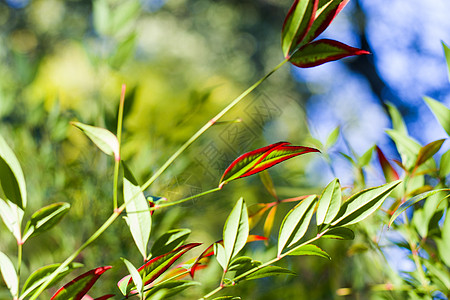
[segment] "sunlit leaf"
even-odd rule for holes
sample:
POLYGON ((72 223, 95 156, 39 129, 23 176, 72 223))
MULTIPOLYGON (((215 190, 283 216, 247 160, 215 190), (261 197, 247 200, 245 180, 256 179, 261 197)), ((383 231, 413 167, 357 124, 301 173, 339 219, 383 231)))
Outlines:
POLYGON ((424 97, 424 99, 429 107, 430 108, 440 124, 449 136, 450 136, 450 109, 438 101, 435 100, 429 97, 424 97))
POLYGON ((443 262, 448 266, 446 267, 450 267, 450 258, 448 254, 449 252, 450 254, 450 214, 447 209, 447 211, 443 225, 441 231, 441 238, 436 240, 437 247, 441 258, 443 262))
POLYGON ((183 291, 190 287, 200 285, 200 283, 194 281, 180 280, 171 280, 173 281, 169 281, 162 283, 158 284, 153 287, 147 292, 145 293, 146 297, 147 298, 153 295, 159 291, 164 289, 167 291, 163 297, 168 298, 178 294, 183 291))
POLYGON ((445 178, 450 172, 450 150, 449 150, 445 152, 441 157, 439 169, 439 175, 441 178, 445 178))
POLYGON ((442 44, 446 60, 448 69, 448 75, 450 81, 450 49, 443 41, 442 44))
POLYGON ((94 144, 101 150, 106 154, 114 156, 116 161, 120 161, 119 143, 116 136, 108 130, 103 128, 93 126, 84 124, 79 122, 71 122, 71 124, 78 128, 89 137, 94 144))
POLYGON ((369 148, 363 155, 358 158, 358 166, 360 167, 364 167, 368 165, 369 164, 373 154, 373 151, 375 147, 376 146, 369 148))
POLYGON ((327 138, 326 143, 326 147, 329 148, 333 146, 336 143, 340 133, 340 126, 338 126, 331 132, 327 138))
POLYGON ((243 277, 243 278, 239 279, 239 281, 248 280, 252 280, 271 276, 282 275, 290 275, 295 277, 296 273, 290 270, 281 267, 275 266, 266 266, 250 274, 243 277))
POLYGON ((288 13, 285 18, 282 30, 282 48, 284 56, 287 57, 294 51, 305 36, 313 22, 314 18, 318 5, 319 0, 305 1, 295 0, 288 13))
POLYGON ((319 150, 312 148, 300 146, 290 146, 290 143, 286 142, 279 142, 244 154, 240 156, 234 161, 231 164, 225 171, 219 183, 219 188, 230 181, 257 173, 269 168, 283 161, 299 155, 314 152, 320 152, 319 150))
POLYGON ((214 246, 214 253, 218 262, 224 271, 227 270, 227 266, 228 264, 226 255, 225 250, 222 244, 220 243, 215 243, 214 246))
POLYGON ((330 182, 324 190, 319 200, 318 206, 316 214, 317 225, 327 224, 331 222, 336 216, 339 211, 342 201, 340 184, 338 179, 335 179, 331 182, 330 182))
POLYGON ((319 1, 321 2, 315 16, 315 19, 303 41, 302 40, 302 44, 309 43, 321 34, 331 23, 334 19, 350 0, 331 0, 326 3, 323 1, 319 1))
POLYGON ((168 231, 158 238, 152 246, 151 251, 152 256, 158 256, 169 252, 182 245, 192 231, 189 229, 174 229, 168 231))
POLYGON ((111 268, 111 266, 106 266, 104 267, 100 267, 89 271, 77 277, 62 287, 52 296, 50 300, 80 300, 91 288, 99 278, 104 272, 111 268))
POLYGON ((326 238, 344 240, 353 240, 355 236, 354 232, 350 229, 345 227, 336 227, 338 228, 333 228, 326 232, 322 237, 322 238, 326 238))
POLYGON ((23 210, 27 204, 27 196, 25 179, 20 165, 14 153, 0 134, 0 185, 6 198, 23 210))
POLYGON ((439 151, 442 145, 445 141, 445 139, 441 139, 432 142, 422 147, 419 152, 415 166, 417 167, 423 164, 435 154, 439 151))
POLYGON ((266 211, 271 207, 270 203, 256 203, 252 205, 251 204, 248 208, 249 222, 249 227, 250 229, 254 228, 261 218, 266 211))
POLYGON ((13 264, 6 254, 0 251, 0 270, 4 281, 12 296, 16 296, 18 291, 18 280, 16 271, 13 264))
POLYGON ((392 181, 399 180, 399 175, 386 158, 382 151, 381 150, 377 145, 376 148, 379 162, 382 168, 383 173, 387 183, 392 181))
POLYGON ((303 68, 308 68, 313 67, 329 62, 341 59, 350 56, 367 54, 371 54, 364 50, 352 47, 337 41, 333 40, 326 39, 322 39, 307 44, 294 53, 289 60, 293 65, 303 68))
POLYGON ((418 154, 422 146, 413 139, 407 135, 406 135, 394 130, 387 130, 388 135, 390 136, 395 143, 402 160, 402 164, 406 167, 407 170, 411 170, 414 166, 417 159, 418 154))
POLYGON ((331 260, 331 256, 326 252, 317 246, 313 244, 309 244, 302 246, 289 253, 289 255, 294 255, 299 256, 306 255, 317 256, 325 258, 331 260))
MULTIPOLYGON (((22 288, 21 297, 19 298, 23 299, 28 296, 28 297, 32 295, 37 288, 48 279, 53 272, 61 265, 59 264, 51 264, 53 265, 48 265, 40 268, 33 272, 27 279, 25 283, 22 288)), ((60 271, 56 277, 51 281, 47 287, 48 289, 56 284, 67 275, 75 269, 79 268, 83 266, 83 264, 74 262, 76 263, 71 263, 60 271)))
POLYGON ((238 253, 246 244, 249 233, 248 215, 247 210, 244 199, 240 198, 237 202, 227 219, 223 230, 224 250, 225 250, 226 260, 227 266, 231 259, 235 257, 238 253))
POLYGON ((126 266, 130 274, 133 281, 140 296, 142 297, 143 291, 143 284, 142 279, 138 271, 131 262, 130 262, 124 258, 121 258, 124 263, 126 266))
POLYGON ((133 238, 137 247, 145 260, 147 257, 147 247, 150 236, 152 220, 151 219, 151 215, 149 209, 149 205, 139 186, 134 177, 125 164, 123 162, 124 170, 123 187, 124 201, 126 204, 126 208, 127 215, 125 219, 130 229, 133 238))
POLYGON ((316 198, 315 194, 307 198, 293 208, 289 212, 284 219, 281 226, 279 235, 278 244, 278 257, 286 247, 289 247, 299 241, 304 235, 308 227, 314 211, 314 205, 316 198))
MULTIPOLYGON (((143 279, 144 286, 154 281, 171 266, 172 266, 175 261, 188 251, 200 245, 200 243, 191 243, 179 247, 171 252, 161 255, 152 259, 138 269, 140 276, 146 275, 143 279)), ((119 288, 124 295, 129 295, 129 294, 133 287, 132 280, 130 276, 126 276, 118 282, 119 288)))
POLYGON ((267 170, 260 172, 259 175, 263 184, 268 192, 276 199, 278 199, 274 185, 271 177, 267 170))
POLYGON ((21 230, 21 225, 24 213, 22 209, 12 202, 8 200, 4 200, 0 198, 0 216, 8 229, 12 233, 16 239, 18 244, 22 243, 21 230))
POLYGON ((401 114, 395 106, 391 103, 387 102, 386 104, 388 109, 389 115, 392 121, 393 129, 402 134, 407 135, 408 135, 407 127, 406 127, 405 123, 401 114))
POLYGON ((395 187, 399 185, 402 181, 396 181, 380 186, 367 189, 359 192, 353 195, 342 205, 338 214, 335 219, 331 223, 332 226, 341 226, 353 224, 361 221, 377 210, 395 187))
POLYGON ((270 210, 267 216, 265 221, 263 230, 264 234, 264 236, 269 237, 273 227, 274 222, 277 209, 277 206, 273 206, 270 210))
POLYGON ((23 242, 28 238, 39 234, 48 230, 60 222, 60 221, 70 209, 70 204, 65 202, 58 202, 44 207, 35 212, 31 217, 26 226, 24 232, 23 242))
MULTIPOLYGON (((437 193, 445 191, 450 191, 450 189, 437 189, 439 190, 434 190, 427 192, 423 193, 412 198, 402 204, 394 213, 391 217, 388 226, 391 226, 392 224, 399 215, 407 209, 416 203, 420 201, 437 193)), ((445 198, 449 197, 450 195, 447 195, 445 198)))

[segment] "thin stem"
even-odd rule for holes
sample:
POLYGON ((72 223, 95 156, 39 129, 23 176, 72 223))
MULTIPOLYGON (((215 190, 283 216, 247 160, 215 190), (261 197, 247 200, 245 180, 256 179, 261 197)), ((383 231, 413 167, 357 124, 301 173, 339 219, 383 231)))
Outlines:
POLYGON ((138 195, 149 187, 178 157, 181 154, 209 128, 213 125, 226 113, 241 101, 246 96, 289 60, 285 59, 273 69, 240 95, 213 118, 209 121, 186 142, 160 167, 150 179, 141 186, 141 191, 123 203, 119 208, 115 209, 113 213, 101 227, 84 243, 62 263, 36 291, 29 300, 35 300, 48 286, 53 279, 70 263, 91 243, 97 239, 115 220, 125 208, 127 204, 134 200, 138 195))
POLYGON ((18 244, 18 259, 17 276, 17 281, 18 283, 17 292, 14 298, 14 299, 18 299, 19 298, 20 284, 20 277, 22 260, 23 244, 24 243, 20 242, 18 244))
POLYGON ((126 89, 126 85, 124 83, 122 86, 120 101, 119 104, 118 118, 117 129, 117 136, 119 148, 118 150, 119 152, 117 156, 115 158, 114 171, 113 194, 113 204, 114 210, 116 210, 118 206, 118 183, 119 171, 121 156, 121 137, 122 133, 123 115, 125 96, 126 89))

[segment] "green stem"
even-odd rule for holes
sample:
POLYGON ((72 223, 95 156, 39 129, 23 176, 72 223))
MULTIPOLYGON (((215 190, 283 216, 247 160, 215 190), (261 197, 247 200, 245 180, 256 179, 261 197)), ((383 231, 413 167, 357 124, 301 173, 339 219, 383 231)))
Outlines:
MULTIPOLYGON (((233 281, 236 283, 241 279, 257 271, 278 261, 303 246, 311 243, 317 240, 323 236, 328 230, 329 232, 329 228, 328 228, 315 236, 315 237, 301 244, 282 254, 265 263, 253 268, 234 278, 233 277, 233 281)), ((220 286, 215 289, 198 300, 205 299, 206 299, 212 296, 227 286, 225 285, 220 284, 220 286)), ((221 282, 222 283, 223 279, 221 282)))
POLYGON ((14 299, 18 299, 19 298, 20 284, 20 277, 22 260, 23 244, 21 241, 19 244, 18 242, 18 254, 17 279, 18 284, 17 291, 16 295, 15 295, 14 299))
POLYGON ((126 89, 126 85, 124 83, 122 86, 120 101, 119 104, 118 118, 117 131, 117 136, 119 148, 119 152, 117 156, 115 158, 114 171, 113 194, 113 204, 114 210, 116 210, 118 206, 118 183, 119 173, 121 150, 121 139, 122 131, 123 115, 125 96, 126 89))
POLYGON ((126 205, 136 198, 139 194, 148 188, 176 159, 181 154, 209 128, 216 122, 226 113, 241 101, 246 96, 288 61, 288 59, 285 59, 273 69, 240 95, 213 118, 209 121, 186 142, 160 167, 150 179, 141 186, 141 190, 125 202, 117 209, 115 209, 113 213, 103 225, 81 246, 64 261, 49 277, 36 291, 30 299, 31 300, 35 300, 48 286, 51 281, 70 263, 91 243, 97 239, 115 220, 121 213, 125 209, 126 205))

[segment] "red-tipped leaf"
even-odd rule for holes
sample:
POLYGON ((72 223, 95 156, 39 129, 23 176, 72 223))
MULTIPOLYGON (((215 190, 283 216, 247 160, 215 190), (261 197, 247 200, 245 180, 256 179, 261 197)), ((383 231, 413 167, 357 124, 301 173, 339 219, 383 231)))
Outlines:
POLYGON ((110 266, 106 266, 104 267, 100 267, 89 271, 79 276, 62 287, 54 294, 50 300, 78 300, 82 299, 84 295, 88 292, 98 279, 106 270, 113 268, 110 266))
POLYGON ((378 157, 379 162, 382 168, 383 173, 386 180, 386 182, 390 182, 394 181, 399 180, 399 175, 386 158, 381 149, 377 146, 376 145, 376 149, 378 157))
POLYGON ((286 142, 280 142, 248 152, 240 156, 235 160, 231 164, 225 171, 219 183, 219 188, 230 181, 255 174, 271 167, 283 161, 299 155, 314 152, 321 152, 314 148, 299 146, 290 146, 290 143, 286 142))
POLYGON ((317 66, 329 62, 333 61, 338 60, 345 57, 357 55, 370 54, 370 52, 357 48, 352 47, 337 41, 333 40, 326 39, 322 39, 317 41, 312 42, 302 47, 296 52, 292 56, 289 61, 293 64, 299 67, 303 68, 307 68, 317 66))

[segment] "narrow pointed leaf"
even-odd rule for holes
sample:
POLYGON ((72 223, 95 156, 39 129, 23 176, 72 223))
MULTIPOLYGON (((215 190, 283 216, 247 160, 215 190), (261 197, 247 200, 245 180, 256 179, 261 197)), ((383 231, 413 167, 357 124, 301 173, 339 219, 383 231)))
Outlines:
POLYGON ((450 136, 450 109, 438 101, 433 99, 429 97, 424 97, 424 99, 431 110, 439 122, 440 124, 449 136, 450 136))
POLYGON ((399 176, 395 169, 393 167, 386 158, 384 154, 381 149, 377 146, 376 145, 376 149, 378 157, 379 162, 382 168, 383 173, 387 183, 392 181, 399 180, 399 176))
POLYGON ((19 207, 24 210, 27 204, 27 196, 25 179, 20 165, 14 153, 3 138, 4 137, 0 136, 0 185, 3 190, 4 194, 8 200, 15 204, 19 207))
MULTIPOLYGON (((137 270, 142 277, 145 272, 145 276, 143 280, 144 286, 150 284, 169 268, 171 267, 176 260, 188 251, 200 245, 200 243, 191 243, 179 247, 176 249, 170 252, 154 258, 149 261, 137 270)), ((133 287, 132 280, 130 276, 126 276, 119 281, 118 285, 124 295, 129 295, 129 294, 133 287)))
POLYGON ((54 294, 50 300, 78 300, 82 299, 84 295, 88 292, 95 283, 104 272, 111 268, 111 266, 106 266, 104 267, 100 267, 89 271, 79 276, 62 287, 54 294))
POLYGON ((169 252, 182 245, 191 233, 191 229, 174 229, 168 231, 158 238, 153 245, 151 249, 151 254, 153 257, 162 255, 169 252))
POLYGON ((303 68, 308 68, 313 67, 329 62, 341 59, 350 56, 367 54, 371 54, 364 50, 352 47, 337 41, 333 40, 326 39, 322 39, 307 44, 294 53, 289 60, 293 65, 303 68))
POLYGON ((259 222, 263 215, 271 206, 269 203, 256 203, 252 205, 251 204, 248 208, 249 222, 249 228, 251 229, 255 227, 258 222, 259 222))
POLYGON ((331 222, 336 216, 339 211, 341 204, 342 200, 341 193, 341 189, 338 178, 331 181, 324 190, 320 198, 316 214, 317 225, 327 224, 331 222))
POLYGON ((174 280, 166 282, 159 284, 158 284, 145 293, 146 297, 147 300, 149 296, 152 296, 158 292, 162 290, 166 290, 168 292, 164 294, 164 299, 174 296, 180 293, 190 287, 200 285, 200 283, 194 281, 180 280, 174 280))
POLYGON ((350 229, 345 227, 336 227, 338 228, 333 228, 326 232, 322 237, 323 238, 335 239, 344 240, 353 240, 355 236, 354 232, 350 229))
POLYGON ((260 172, 259 175, 264 186, 269 193, 276 199, 278 199, 274 185, 271 177, 267 170, 260 172))
POLYGON ((448 74, 449 80, 450 82, 450 49, 443 41, 442 44, 446 60, 448 69, 448 74))
POLYGON ((294 255, 299 256, 306 255, 317 256, 325 258, 331 260, 331 256, 326 252, 317 246, 313 244, 309 244, 302 246, 289 253, 289 255, 294 255))
POLYGON ((70 204, 65 202, 59 202, 44 207, 40 209, 33 214, 25 227, 23 241, 32 236, 35 236, 39 234, 48 230, 60 222, 61 219, 66 215, 70 208, 70 204))
POLYGON ((328 3, 322 6, 317 10, 315 19, 303 41, 302 40, 303 45, 312 41, 322 33, 331 23, 334 19, 350 0, 329 0, 328 3))
MULTIPOLYGON (((37 288, 49 278, 52 273, 61 265, 59 264, 51 264, 53 265, 48 265, 40 268, 33 272, 27 279, 25 283, 22 288, 21 297, 19 298, 23 299, 32 295, 37 288)), ((61 271, 50 283, 47 288, 49 288, 55 285, 67 275, 75 269, 79 268, 83 266, 83 264, 74 262, 76 263, 71 263, 63 269, 61 271)))
POLYGON ((314 17, 318 6, 318 0, 307 1, 303 0, 295 0, 288 13, 285 18, 282 30, 282 47, 283 53, 286 58, 293 52, 300 43, 305 36, 314 21, 314 17))
POLYGON ((234 258, 238 253, 246 244, 249 233, 248 215, 247 210, 244 199, 240 198, 237 202, 232 211, 228 217, 224 227, 223 234, 224 246, 226 257, 227 266, 232 258, 234 258))
POLYGON ((18 283, 17 274, 13 264, 6 254, 0 251, 0 270, 4 281, 12 296, 16 296, 18 291, 18 283))
POLYGON ((266 218, 264 225, 264 236, 266 237, 270 237, 270 234, 272 230, 274 222, 277 209, 277 206, 273 206, 269 212, 266 218))
POLYGON ((441 157, 439 168, 439 175, 441 178, 445 178, 446 176, 450 174, 450 150, 449 150, 445 152, 441 157))
POLYGON ((445 141, 447 139, 441 139, 432 142, 422 147, 419 152, 418 155, 415 166, 417 167, 423 164, 435 154, 439 151, 442 145, 445 141))
POLYGON ((71 124, 78 128, 90 138, 93 143, 102 151, 106 154, 114 157, 116 161, 120 161, 119 143, 116 136, 108 130, 103 128, 93 126, 84 124, 79 122, 72 122, 71 124))
POLYGON ((363 167, 367 166, 370 162, 373 154, 374 146, 370 148, 362 155, 362 156, 358 158, 358 166, 362 168, 363 167))
POLYGON ((402 164, 406 167, 407 170, 411 170, 414 166, 417 159, 418 154, 422 146, 413 139, 407 135, 401 133, 395 130, 387 130, 388 135, 390 136, 396 145, 398 151, 400 155, 402 160, 402 164))
POLYGON ((342 205, 338 214, 331 224, 333 226, 341 226, 353 224, 361 221, 377 210, 395 187, 399 185, 402 181, 396 181, 381 186, 367 189, 357 193, 352 196, 342 205))
POLYGON ((294 276, 297 274, 296 273, 290 270, 281 267, 275 266, 266 266, 238 280, 239 281, 248 280, 252 280, 271 276, 284 275, 289 275, 294 276))
POLYGON ((133 176, 125 164, 123 164, 124 168, 123 189, 124 197, 124 201, 126 204, 126 210, 127 214, 126 221, 136 245, 144 259, 147 259, 147 247, 150 236, 152 220, 151 219, 151 214, 149 210, 149 204, 133 176), (133 198, 137 194, 139 195, 133 199, 133 198))
POLYGON ((126 266, 130 274, 133 281, 140 296, 142 297, 143 291, 143 284, 142 279, 138 271, 131 262, 130 262, 124 258, 121 258, 124 263, 126 266))
POLYGON ((314 205, 316 196, 314 195, 307 198, 293 208, 289 212, 284 219, 281 226, 279 235, 278 244, 278 257, 284 249, 299 241, 304 235, 309 225, 312 215, 314 211, 314 205))
POLYGON ((221 187, 225 184, 230 181, 257 173, 269 168, 283 161, 299 155, 314 152, 321 152, 318 150, 313 148, 298 146, 290 146, 290 143, 286 142, 279 142, 244 154, 240 156, 234 161, 231 164, 225 171, 220 181, 219 186, 221 187))
POLYGON ((21 230, 21 226, 24 213, 22 209, 12 202, 8 200, 4 200, 0 198, 0 216, 9 231, 13 234, 17 241, 17 243, 22 243, 21 230))
POLYGON ((391 120, 392 121, 393 129, 405 135, 408 135, 407 127, 406 127, 405 123, 401 114, 398 110, 394 105, 390 103, 386 103, 391 120))
POLYGON ((214 253, 218 262, 224 271, 228 270, 227 269, 227 264, 228 264, 226 255, 225 250, 222 244, 218 243, 215 243, 214 246, 214 253))
POLYGON ((328 136, 326 142, 326 148, 328 148, 332 147, 336 143, 340 133, 340 126, 337 126, 328 136))
MULTIPOLYGON (((436 189, 438 190, 434 190, 420 194, 410 199, 399 206, 399 207, 394 213, 391 217, 388 226, 390 227, 397 217, 403 212, 410 207, 418 202, 427 198, 433 195, 443 191, 450 191, 450 189, 436 189)), ((450 196, 450 195, 447 195, 444 199, 450 196)))

